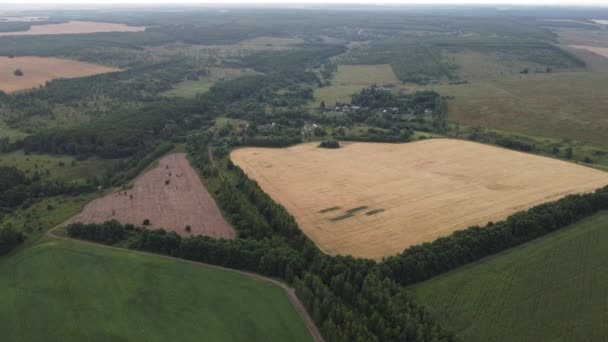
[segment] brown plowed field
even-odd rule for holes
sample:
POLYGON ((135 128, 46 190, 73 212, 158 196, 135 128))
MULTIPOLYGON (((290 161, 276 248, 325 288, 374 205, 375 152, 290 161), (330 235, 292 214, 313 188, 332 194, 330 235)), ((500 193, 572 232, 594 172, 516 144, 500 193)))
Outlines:
POLYGON ((541 203, 558 199, 568 194, 588 192, 608 184, 608 173, 566 162, 466 141, 443 139, 434 139, 406 144, 346 143, 342 148, 334 150, 317 148, 317 143, 299 145, 285 149, 247 148, 234 151, 230 157, 275 200, 284 206, 296 219, 301 228, 321 249, 330 254, 342 254, 377 259, 398 253, 408 246, 433 240, 472 225, 482 225, 505 218, 509 215, 541 203))
POLYGON ((60 78, 76 78, 111 72, 116 72, 121 70, 119 69, 93 64, 64 59, 39 57, 0 57, 0 90, 7 93, 35 88, 40 86, 44 86, 47 81, 60 78), (15 76, 14 72, 18 69, 23 72, 23 76, 15 76))
POLYGON ((124 24, 114 23, 79 21, 70 21, 66 23, 38 25, 32 25, 27 31, 7 32, 0 32, 0 36, 11 36, 34 35, 49 35, 72 34, 80 34, 106 32, 140 32, 145 30, 145 27, 128 26, 124 24))
POLYGON ((184 236, 199 235, 231 239, 235 237, 235 231, 224 219, 214 200, 204 186, 196 172, 189 163, 184 153, 173 153, 165 156, 158 161, 158 166, 138 177, 135 181, 131 189, 112 193, 89 203, 80 214, 70 219, 66 224, 71 222, 100 223, 110 220, 115 219, 123 223, 130 223, 141 226, 145 219, 149 219, 153 228, 164 228, 184 236), (184 230, 187 225, 191 226, 191 233, 184 230))

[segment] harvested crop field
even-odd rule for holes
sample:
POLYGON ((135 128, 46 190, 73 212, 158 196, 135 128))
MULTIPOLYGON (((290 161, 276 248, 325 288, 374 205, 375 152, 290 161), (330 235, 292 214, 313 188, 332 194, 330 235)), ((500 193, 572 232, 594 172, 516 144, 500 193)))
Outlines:
POLYGON ((586 50, 594 53, 603 57, 608 58, 608 47, 585 46, 577 45, 569 45, 572 47, 578 49, 586 50))
POLYGON ((398 253, 408 246, 433 240, 472 225, 482 225, 505 218, 509 215, 541 203, 558 199, 568 194, 588 192, 608 184, 608 173, 566 162, 466 141, 443 139, 435 139, 405 144, 348 143, 336 150, 316 148, 317 144, 305 144, 284 149, 246 148, 234 151, 230 157, 275 200, 284 206, 296 219, 301 228, 321 249, 330 254, 342 254, 377 259, 398 253))
POLYGON ((64 59, 40 57, 0 57, 0 90, 7 93, 35 88, 40 86, 44 86, 47 81, 60 78, 76 78, 90 76, 98 74, 121 71, 119 69, 93 64, 64 59), (16 70, 20 70, 24 74, 20 76, 15 75, 16 70))
POLYGON ((49 35, 72 34, 101 33, 102 32, 139 32, 144 31, 147 27, 135 26, 128 26, 124 24, 99 22, 79 21, 69 21, 69 22, 57 24, 33 25, 26 31, 8 32, 0 32, 0 36, 10 36, 33 35, 49 35))
POLYGON ((115 219, 123 223, 129 223, 141 226, 146 219, 150 221, 150 228, 164 228, 184 236, 203 235, 219 238, 235 238, 235 231, 224 219, 214 200, 204 186, 195 170, 190 165, 184 153, 174 153, 165 156, 159 160, 156 167, 139 176, 135 181, 131 189, 115 192, 93 201, 86 206, 81 213, 66 222, 100 223, 110 220, 115 219), (190 231, 186 231, 186 226, 190 226, 190 231))

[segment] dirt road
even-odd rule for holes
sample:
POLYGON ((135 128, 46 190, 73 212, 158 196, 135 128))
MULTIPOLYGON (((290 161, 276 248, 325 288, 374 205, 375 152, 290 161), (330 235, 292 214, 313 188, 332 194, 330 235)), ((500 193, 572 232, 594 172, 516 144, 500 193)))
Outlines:
POLYGON ((193 261, 182 259, 164 255, 146 252, 116 247, 100 244, 88 241, 80 240, 56 235, 54 231, 64 225, 62 224, 53 228, 47 232, 48 237, 69 241, 74 241, 99 247, 137 254, 153 256, 169 259, 175 261, 221 270, 243 274, 278 286, 284 290, 295 309, 304 322, 311 335, 316 342, 325 342, 320 332, 312 319, 309 315, 304 305, 295 294, 295 290, 284 283, 278 280, 249 272, 232 269, 214 265, 193 261))

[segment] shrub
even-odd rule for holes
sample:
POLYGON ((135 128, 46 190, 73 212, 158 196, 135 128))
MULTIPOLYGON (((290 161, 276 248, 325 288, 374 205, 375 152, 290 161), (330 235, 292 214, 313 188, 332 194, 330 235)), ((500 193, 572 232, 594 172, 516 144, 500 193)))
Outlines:
POLYGON ((6 254, 23 242, 25 240, 25 236, 20 232, 11 227, 6 227, 4 228, 0 228, 0 255, 6 254))
POLYGON ((333 140, 325 140, 321 142, 319 146, 320 148, 324 148, 335 149, 340 148, 340 143, 336 140, 331 139, 333 140))

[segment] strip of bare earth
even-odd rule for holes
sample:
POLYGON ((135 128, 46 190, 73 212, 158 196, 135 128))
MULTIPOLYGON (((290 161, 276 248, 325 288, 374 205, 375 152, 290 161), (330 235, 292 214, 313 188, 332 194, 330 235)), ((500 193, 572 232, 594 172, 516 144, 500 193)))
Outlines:
POLYGON ((143 255, 159 257, 175 261, 226 271, 237 273, 249 276, 253 278, 267 282, 277 286, 284 290, 295 309, 304 322, 311 335, 316 342, 325 342, 319 330, 306 310, 306 308, 296 295, 295 290, 279 280, 267 277, 254 273, 227 268, 210 264, 172 257, 164 255, 106 245, 93 242, 56 235, 54 231, 63 226, 63 223, 47 231, 47 236, 57 239, 69 241, 76 241, 81 243, 114 250, 143 255))

